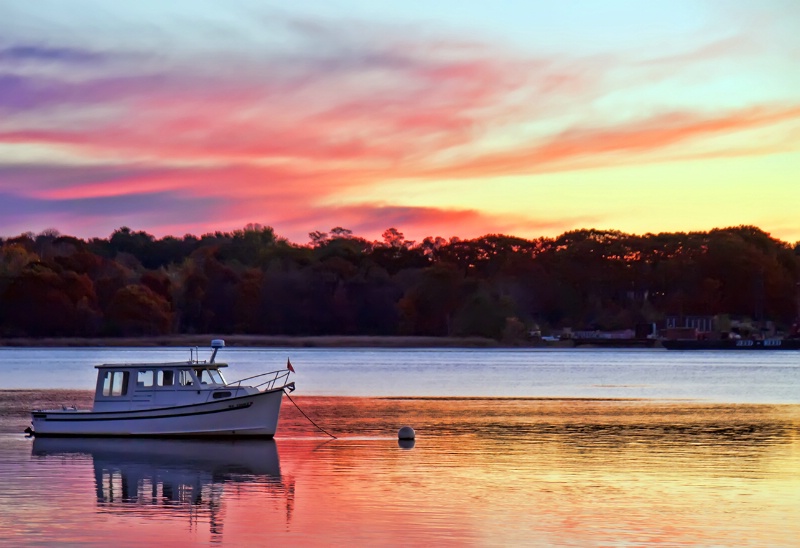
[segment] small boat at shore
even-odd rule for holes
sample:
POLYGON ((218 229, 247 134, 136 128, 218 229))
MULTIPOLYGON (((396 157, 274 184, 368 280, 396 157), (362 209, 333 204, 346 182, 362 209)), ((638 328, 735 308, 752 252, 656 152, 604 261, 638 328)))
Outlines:
POLYGON ((669 350, 800 350, 800 339, 795 338, 791 339, 723 339, 719 340, 685 339, 663 340, 661 342, 662 346, 669 350))
POLYGON ((292 367, 257 375, 229 383, 225 381, 221 371, 228 364, 215 362, 218 350, 225 346, 222 339, 211 341, 212 353, 208 361, 201 361, 195 352, 191 352, 189 361, 177 362, 99 365, 93 407, 90 411, 64 407, 56 410, 33 410, 31 433, 38 437, 101 437, 128 436, 151 437, 254 437, 271 438, 275 435, 284 391, 294 391, 294 382, 288 382, 292 367))

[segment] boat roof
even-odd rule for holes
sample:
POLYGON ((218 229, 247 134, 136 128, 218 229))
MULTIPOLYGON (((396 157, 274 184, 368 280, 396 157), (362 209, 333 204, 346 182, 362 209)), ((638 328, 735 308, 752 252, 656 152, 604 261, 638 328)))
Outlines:
POLYGON ((179 367, 195 369, 215 369, 229 366, 225 363, 201 363, 184 361, 182 362, 171 362, 149 363, 120 363, 102 364, 94 366, 98 369, 112 368, 117 369, 137 369, 150 368, 179 367))

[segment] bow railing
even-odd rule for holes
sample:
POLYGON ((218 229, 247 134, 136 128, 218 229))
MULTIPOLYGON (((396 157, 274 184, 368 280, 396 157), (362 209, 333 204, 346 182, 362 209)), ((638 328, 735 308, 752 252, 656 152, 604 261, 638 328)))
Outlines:
POLYGON ((225 387, 240 387, 242 382, 254 379, 260 379, 259 384, 251 385, 251 386, 265 390, 270 390, 276 387, 282 387, 287 385, 286 381, 291 372, 287 368, 248 377, 232 382, 226 383, 225 387))

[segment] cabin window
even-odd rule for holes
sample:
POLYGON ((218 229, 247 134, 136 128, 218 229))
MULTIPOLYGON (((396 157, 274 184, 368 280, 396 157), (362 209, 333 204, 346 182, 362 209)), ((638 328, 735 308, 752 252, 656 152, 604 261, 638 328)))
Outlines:
POLYGON ((150 370, 145 370, 143 371, 138 371, 137 378, 137 387, 148 388, 152 388, 154 384, 154 371, 150 370))
POLYGON ((211 378, 211 382, 215 384, 224 384, 224 381, 219 371, 215 369, 210 369, 212 370, 208 370, 208 374, 211 378))
POLYGON ((174 372, 171 370, 159 370, 156 374, 156 382, 157 386, 167 387, 168 386, 173 386, 174 382, 174 372))
POLYGON ((182 386, 190 386, 193 384, 193 380, 190 370, 181 370, 178 372, 179 378, 179 384, 182 386))
POLYGON ((197 369, 195 371, 199 380, 200 380, 201 384, 225 384, 218 370, 214 369, 197 369))
POLYGON ((106 371, 103 383, 103 396, 122 396, 126 394, 128 384, 129 372, 115 371, 106 371))
POLYGON ((229 391, 217 391, 219 392, 214 392, 212 396, 213 398, 214 399, 218 399, 227 398, 231 396, 233 394, 229 391))

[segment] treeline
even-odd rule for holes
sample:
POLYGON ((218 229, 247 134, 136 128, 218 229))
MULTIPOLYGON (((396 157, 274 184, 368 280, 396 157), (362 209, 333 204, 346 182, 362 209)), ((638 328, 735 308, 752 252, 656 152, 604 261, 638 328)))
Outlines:
POLYGON ((615 330, 663 320, 668 315, 728 315, 771 320, 784 327, 796 319, 800 274, 800 245, 790 246, 749 225, 703 232, 636 235, 591 229, 568 232, 556 238, 525 239, 501 235, 489 235, 471 240, 428 238, 421 242, 407 241, 398 230, 388 229, 380 242, 368 241, 343 228, 311 233, 308 245, 297 245, 277 236, 271 227, 249 225, 240 231, 193 236, 156 238, 145 232, 122 227, 106 239, 81 240, 52 230, 0 240, 0 336, 126 336, 191 333, 302 335, 393 335, 484 336, 508 341, 523 340, 534 325, 546 332, 560 328, 615 330))

